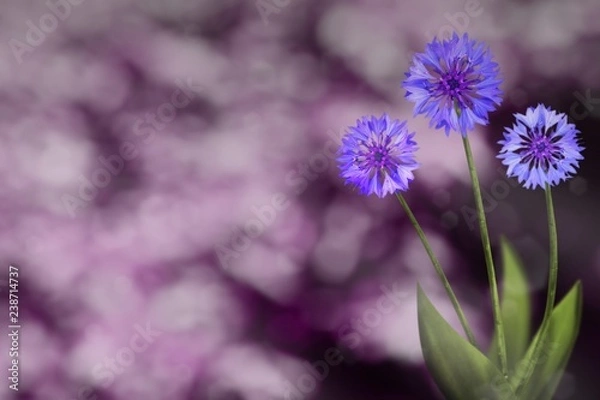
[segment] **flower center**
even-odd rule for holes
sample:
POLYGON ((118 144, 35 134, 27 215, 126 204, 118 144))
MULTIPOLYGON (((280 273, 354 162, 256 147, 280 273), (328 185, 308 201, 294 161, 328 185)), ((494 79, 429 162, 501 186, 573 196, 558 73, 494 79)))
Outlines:
POLYGON ((528 163, 532 163, 535 167, 541 167, 546 172, 550 167, 565 158, 560 150, 547 135, 539 131, 539 129, 535 129, 530 131, 530 135, 526 143, 525 151, 523 161, 528 163))
POLYGON ((447 87, 451 90, 455 90, 456 89, 460 86, 459 82, 456 78, 452 77, 446 81, 446 83, 447 87))
POLYGON ((465 78, 465 73, 462 71, 453 71, 448 73, 441 77, 440 82, 439 89, 442 94, 449 97, 453 101, 461 99, 465 93, 469 90, 469 85, 465 78))
POLYGON ((536 139, 532 145, 532 150, 538 157, 541 156, 545 156, 548 152, 549 148, 549 144, 547 139, 544 137, 540 137, 542 138, 536 139))
POLYGON ((373 144, 370 146, 368 146, 368 150, 366 156, 366 161, 369 167, 379 169, 383 169, 389 167, 390 161, 390 157, 388 149, 385 145, 377 144, 373 144))
POLYGON ((461 56, 447 62, 441 69, 431 69, 429 71, 433 78, 430 82, 429 92, 440 97, 444 97, 450 100, 449 104, 456 108, 471 107, 474 85, 482 80, 481 74, 476 69, 469 58, 465 56, 461 56))

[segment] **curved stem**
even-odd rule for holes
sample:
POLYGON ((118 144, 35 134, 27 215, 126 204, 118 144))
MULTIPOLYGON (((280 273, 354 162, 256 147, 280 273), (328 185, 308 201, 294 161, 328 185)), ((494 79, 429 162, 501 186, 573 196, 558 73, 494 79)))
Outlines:
POLYGON ((554 209, 550 186, 546 183, 545 193, 549 234, 549 247, 550 251, 549 260, 548 290, 544 314, 540 329, 540 333, 535 343, 531 361, 528 366, 519 390, 526 387, 532 375, 540 357, 544 346, 545 338, 549 325, 550 318, 554 307, 556 295, 558 272, 558 246, 556 222, 554 209))
POLYGON ((479 182, 469 141, 467 136, 463 136, 463 143, 464 147, 472 183, 478 216, 480 231, 485 259, 493 309, 493 313, 495 329, 498 339, 498 354, 502 373, 508 377, 507 359, 505 335, 502 317, 501 315, 499 297, 494 265, 486 219, 483 204, 479 182))
POLYGON ((435 255, 424 232, 415 217, 403 196, 398 192, 396 192, 396 196, 403 208, 416 231, 431 261, 438 276, 442 283, 459 319, 465 333, 469 341, 474 347, 479 348, 477 344, 476 340, 458 301, 442 268, 439 261, 435 255))

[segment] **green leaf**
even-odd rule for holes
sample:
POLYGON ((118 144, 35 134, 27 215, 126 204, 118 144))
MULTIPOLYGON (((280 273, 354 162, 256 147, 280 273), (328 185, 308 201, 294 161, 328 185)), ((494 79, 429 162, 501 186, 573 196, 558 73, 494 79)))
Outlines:
POLYGON ((516 400, 514 393, 507 380, 493 363, 489 359, 454 330, 439 313, 418 285, 418 315, 421 346, 426 364, 440 390, 448 400, 516 400))
MULTIPOLYGON (((522 399, 550 400, 556 390, 575 344, 579 331, 583 301, 581 282, 578 281, 558 305, 554 309, 551 315, 547 333, 543 339, 543 346, 541 354, 531 378, 526 386, 520 389, 522 399)), ((524 383, 526 367, 531 363, 533 351, 535 344, 540 338, 540 331, 538 331, 524 358, 520 363, 516 373, 511 379, 514 387, 521 387, 524 383)))
MULTIPOLYGON (((528 285, 521 261, 512 245, 502 236, 501 241, 503 268, 503 281, 501 299, 501 313, 504 325, 507 355, 507 361, 509 372, 513 370, 526 352, 530 336, 531 304, 528 285)), ((495 331, 488 354, 490 359, 496 366, 500 366, 498 351, 497 333, 495 331)))

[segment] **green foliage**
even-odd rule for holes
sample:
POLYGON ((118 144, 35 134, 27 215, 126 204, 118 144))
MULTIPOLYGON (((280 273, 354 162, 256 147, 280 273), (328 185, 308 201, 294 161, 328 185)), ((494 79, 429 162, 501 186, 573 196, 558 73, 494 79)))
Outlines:
POLYGON ((442 393, 450 400, 517 400, 508 382, 497 368, 489 359, 454 330, 439 313, 419 286, 418 291, 418 314, 421 345, 427 366, 442 393))
MULTIPOLYGON (((509 373, 513 371, 517 364, 525 354, 530 338, 531 303, 528 285, 522 263, 513 246, 503 237, 501 243, 503 272, 501 302, 501 313, 504 324, 509 373)), ((497 331, 494 334, 488 355, 495 365, 500 366, 498 355, 497 331)))

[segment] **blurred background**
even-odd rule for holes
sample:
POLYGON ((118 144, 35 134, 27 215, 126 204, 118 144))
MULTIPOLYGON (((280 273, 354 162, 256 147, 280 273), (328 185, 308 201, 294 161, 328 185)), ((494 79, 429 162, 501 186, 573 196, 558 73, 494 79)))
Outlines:
MULTIPOLYGON (((478 127, 470 136, 478 165, 496 258, 501 234, 513 242, 525 262, 535 304, 536 327, 543 311, 547 268, 547 231, 543 191, 527 191, 506 177, 496 155, 503 128, 513 122, 512 114, 542 102, 568 115, 581 131, 586 156, 579 175, 555 189, 560 255, 559 298, 579 279, 583 281, 585 301, 581 334, 556 399, 600 399, 597 371, 600 358, 600 252, 598 247, 600 162, 600 8, 596 0, 546 1, 448 0, 405 2, 390 0, 47 0, 5 0, 1 3, 0 92, 1 177, 0 259, 4 265, 0 283, 6 300, 9 264, 19 267, 20 375, 18 396, 3 377, 0 399, 82 400, 159 399, 254 400, 408 400, 441 398, 424 367, 417 330, 415 292, 418 281, 447 318, 459 326, 416 235, 395 200, 362 197, 341 182, 333 157, 345 128, 362 115, 388 113, 417 132, 419 169, 407 198, 431 240, 481 342, 489 342, 492 322, 484 261, 476 225, 474 203, 460 136, 429 129, 426 119, 414 117, 400 85, 413 54, 434 37, 466 32, 489 44, 503 76, 504 102, 486 127, 478 127)), ((0 335, 3 371, 9 366, 10 336, 0 335)))

